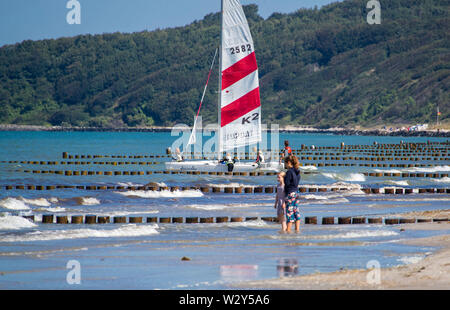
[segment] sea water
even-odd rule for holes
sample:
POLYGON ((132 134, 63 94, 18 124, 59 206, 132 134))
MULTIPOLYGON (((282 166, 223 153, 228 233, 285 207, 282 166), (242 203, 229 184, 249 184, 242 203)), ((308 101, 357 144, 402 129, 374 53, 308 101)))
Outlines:
MULTIPOLYGON (((419 261, 438 247, 403 245, 402 240, 449 233, 445 224, 440 231, 402 230, 394 225, 303 225, 299 234, 279 234, 280 225, 259 220, 236 223, 208 224, 120 224, 76 225, 41 224, 43 214, 68 215, 129 216, 156 217, 260 217, 276 215, 273 194, 244 194, 204 193, 194 190, 180 192, 125 190, 90 191, 73 189, 61 189, 45 191, 17 190, 5 190, 5 185, 86 185, 139 186, 153 182, 163 186, 255 186, 276 184, 276 176, 247 177, 243 176, 174 175, 166 174, 107 176, 102 175, 72 176, 27 173, 23 170, 62 170, 133 171, 164 170, 164 165, 98 165, 91 163, 102 161, 161 161, 169 159, 123 159, 115 158, 62 160, 62 153, 86 155, 162 155, 176 138, 169 133, 65 132, 0 132, 0 257, 0 289, 226 289, 234 282, 291 276, 348 269, 365 269, 369 261, 377 260, 383 268, 419 261), (89 165, 48 166, 21 164, 20 161, 91 161, 89 165), (80 284, 71 284, 66 278, 71 269, 67 262, 76 260, 80 265, 80 284), (35 214, 36 222, 32 223, 21 216, 35 214)), ((365 176, 362 172, 405 172, 446 173, 450 171, 450 163, 446 161, 425 161, 416 163, 434 163, 429 167, 394 168, 344 167, 301 167, 304 171, 301 182, 303 186, 329 185, 351 189, 343 192, 301 193, 301 210, 302 216, 364 216, 386 216, 403 212, 448 209, 450 205, 450 194, 368 195, 361 192, 361 186, 400 188, 447 188, 449 179, 384 177, 378 178, 365 176)), ((442 138, 341 136, 321 134, 280 134, 279 141, 289 140, 295 150, 301 145, 330 146, 360 144, 412 142, 446 141, 442 138)))

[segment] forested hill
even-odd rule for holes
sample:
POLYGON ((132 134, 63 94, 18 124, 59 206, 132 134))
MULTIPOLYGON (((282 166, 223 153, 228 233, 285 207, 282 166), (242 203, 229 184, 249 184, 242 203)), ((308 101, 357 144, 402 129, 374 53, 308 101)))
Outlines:
MULTIPOLYGON (((441 120, 449 119, 450 52, 449 17, 450 0, 381 0, 382 18, 380 25, 368 25, 367 20, 367 0, 348 0, 324 6, 320 9, 302 9, 290 14, 274 14, 265 20, 259 16, 257 5, 246 6, 245 9, 254 38, 260 77, 264 122, 324 127, 334 125, 342 126, 426 122, 435 121, 437 104, 442 112, 441 120)), ((54 40, 28 41, 0 48, 0 123, 18 124, 95 126, 99 127, 165 125, 180 123, 192 124, 214 52, 219 42, 219 15, 215 13, 184 27, 128 34, 85 35, 54 40)), ((217 115, 217 68, 215 68, 202 111, 204 122, 215 122, 217 115)))

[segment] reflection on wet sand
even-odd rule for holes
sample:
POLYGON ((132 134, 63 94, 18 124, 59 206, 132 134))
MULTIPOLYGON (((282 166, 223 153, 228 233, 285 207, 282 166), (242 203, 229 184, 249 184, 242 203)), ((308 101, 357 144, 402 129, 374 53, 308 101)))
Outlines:
POLYGON ((252 279, 256 279, 258 275, 258 265, 220 265, 220 275, 222 280, 226 282, 243 281, 252 279))
POLYGON ((283 258, 285 259, 279 259, 277 263, 277 268, 278 276, 281 278, 286 277, 290 277, 298 275, 298 270, 299 266, 298 265, 298 261, 295 259, 289 259, 283 258))

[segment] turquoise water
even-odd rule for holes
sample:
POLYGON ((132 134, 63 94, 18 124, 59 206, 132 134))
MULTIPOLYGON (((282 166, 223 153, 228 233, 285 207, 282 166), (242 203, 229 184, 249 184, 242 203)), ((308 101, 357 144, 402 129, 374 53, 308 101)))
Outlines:
MULTIPOLYGON (((90 191, 71 189, 43 191, 5 190, 5 185, 85 185, 138 186, 153 182, 169 186, 197 186, 214 184, 222 186, 275 185, 275 176, 246 177, 195 175, 170 175, 156 174, 140 176, 72 176, 28 173, 24 170, 60 170, 137 171, 164 170, 164 164, 150 165, 35 165, 21 164, 20 161, 62 161, 62 153, 85 155, 144 155, 163 154, 176 138, 169 133, 25 132, 0 132, 0 264, 0 289, 215 289, 228 288, 231 282, 333 271, 343 268, 365 268, 369 260, 378 260, 383 268, 398 265, 424 256, 437 248, 403 245, 401 240, 448 233, 445 224, 442 230, 432 231, 409 230, 401 231, 398 226, 370 225, 303 225, 300 234, 282 235, 278 233, 279 225, 259 220, 239 223, 209 224, 144 224, 64 225, 39 223, 43 214, 76 215, 166 217, 275 216, 273 194, 246 194, 202 193, 196 190, 184 192, 102 191, 90 191), (66 267, 70 260, 79 261, 81 268, 81 284, 71 285, 65 280, 69 271, 66 267), (35 214, 36 223, 27 222, 21 216, 35 214), (181 261, 185 255, 190 261, 181 261)), ((419 168, 321 167, 317 169, 308 168, 311 173, 302 175, 302 185, 333 185, 352 189, 344 192, 302 193, 302 216, 329 216, 387 216, 401 212, 448 209, 450 205, 450 194, 368 195, 362 193, 359 187, 448 188, 448 179, 422 178, 369 177, 362 174, 377 170, 422 171, 432 173, 450 173, 449 161, 412 162, 433 165, 419 168)), ((280 134, 279 141, 289 140, 294 149, 301 145, 330 146, 360 144, 412 142, 447 141, 440 138, 373 137, 302 134, 280 134)), ((103 158, 102 161, 153 161, 157 159, 119 159, 103 158)), ((100 159, 72 159, 71 161, 100 161, 100 159)))

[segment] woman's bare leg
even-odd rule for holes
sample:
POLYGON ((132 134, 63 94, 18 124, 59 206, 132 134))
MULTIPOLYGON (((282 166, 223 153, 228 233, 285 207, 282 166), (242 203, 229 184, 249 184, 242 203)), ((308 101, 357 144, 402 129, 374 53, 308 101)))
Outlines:
POLYGON ((286 232, 289 233, 291 232, 292 222, 288 222, 287 225, 287 227, 286 232))
POLYGON ((297 220, 295 224, 295 228, 296 227, 295 229, 297 233, 298 232, 300 231, 300 220, 297 220))

